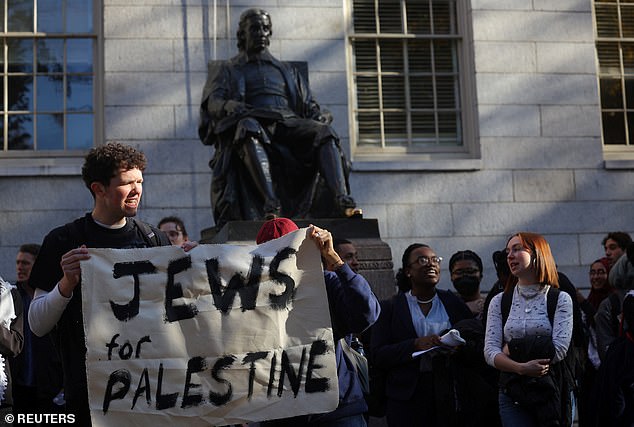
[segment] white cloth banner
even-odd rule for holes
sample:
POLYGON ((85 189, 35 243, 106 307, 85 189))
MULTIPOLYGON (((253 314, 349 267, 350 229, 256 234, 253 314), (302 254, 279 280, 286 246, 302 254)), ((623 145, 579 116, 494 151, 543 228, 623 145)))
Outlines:
POLYGON ((338 388, 333 336, 319 252, 313 242, 306 238, 306 228, 258 246, 240 245, 201 245, 187 253, 178 247, 161 247, 142 249, 90 249, 91 258, 82 263, 82 298, 87 347, 87 370, 91 417, 95 426, 128 426, 221 425, 333 411, 338 403, 338 388))

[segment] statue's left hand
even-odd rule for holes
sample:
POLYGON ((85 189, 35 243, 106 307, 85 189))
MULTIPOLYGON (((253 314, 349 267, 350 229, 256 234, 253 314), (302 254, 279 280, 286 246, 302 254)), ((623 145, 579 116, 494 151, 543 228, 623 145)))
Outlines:
POLYGON ((314 118, 314 120, 324 123, 329 124, 333 121, 333 117, 331 112, 327 109, 323 109, 317 113, 314 118))
POLYGON ((250 107, 250 106, 244 103, 232 100, 227 100, 229 101, 226 101, 223 108, 227 114, 227 115, 238 114, 242 114, 247 112, 250 107))

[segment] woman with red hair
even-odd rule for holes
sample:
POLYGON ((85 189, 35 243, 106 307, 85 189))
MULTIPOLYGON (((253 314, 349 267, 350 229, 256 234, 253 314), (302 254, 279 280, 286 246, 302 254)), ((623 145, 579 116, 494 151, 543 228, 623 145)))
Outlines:
POLYGON ((504 291, 493 298, 489 307, 484 352, 487 363, 501 371, 499 400, 500 416, 504 426, 559 426, 568 424, 566 401, 570 396, 562 387, 563 370, 559 364, 565 357, 571 340, 573 323, 572 300, 566 292, 559 292, 557 271, 550 247, 544 237, 536 233, 520 232, 511 236, 506 243, 507 261, 511 274, 504 291))

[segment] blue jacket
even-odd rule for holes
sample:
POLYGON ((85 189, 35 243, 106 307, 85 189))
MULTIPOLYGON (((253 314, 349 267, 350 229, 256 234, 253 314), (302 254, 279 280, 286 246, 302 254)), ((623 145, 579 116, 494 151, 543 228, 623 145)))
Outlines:
POLYGON ((367 329, 379 318, 380 306, 367 281, 362 275, 354 273, 347 264, 345 264, 335 272, 325 271, 325 282, 334 336, 339 389, 339 405, 335 411, 322 415, 310 415, 311 420, 327 421, 366 412, 367 406, 361 388, 359 379, 350 362, 344 355, 338 340, 354 333, 360 333, 367 329))

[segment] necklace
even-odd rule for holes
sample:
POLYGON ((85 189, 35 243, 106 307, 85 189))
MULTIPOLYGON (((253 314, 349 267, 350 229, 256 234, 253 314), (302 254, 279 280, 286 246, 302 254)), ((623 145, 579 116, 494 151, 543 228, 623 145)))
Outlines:
POLYGON ((530 300, 543 293, 544 287, 537 285, 517 285, 516 288, 518 294, 526 300, 530 300))
POLYGON ((530 285, 522 286, 518 285, 516 286, 518 294, 523 298, 525 302, 524 313, 531 313, 532 309, 536 307, 532 300, 537 296, 545 293, 544 290, 547 292, 549 288, 548 284, 547 286, 536 285, 530 285))
POLYGON ((423 300, 417 297, 416 298, 418 303, 421 304, 428 304, 432 302, 435 296, 435 295, 431 298, 427 300, 423 300))

